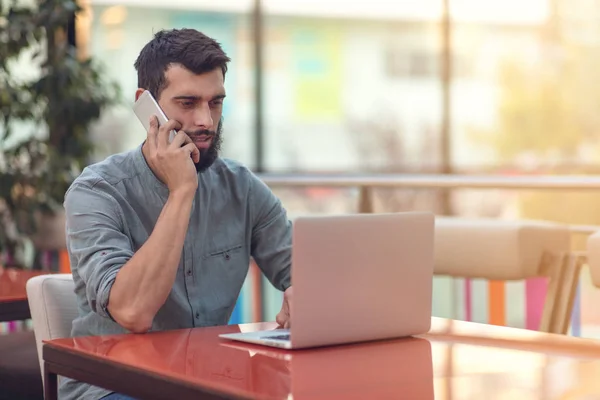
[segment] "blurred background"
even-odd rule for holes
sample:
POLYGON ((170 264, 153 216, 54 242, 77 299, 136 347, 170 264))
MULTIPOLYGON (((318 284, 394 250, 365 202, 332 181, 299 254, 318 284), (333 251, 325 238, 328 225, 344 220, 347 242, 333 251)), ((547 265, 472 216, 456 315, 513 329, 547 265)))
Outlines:
MULTIPOLYGON (((350 2, 338 0, 81 0, 76 19, 68 0, 57 0, 65 19, 52 22, 45 13, 33 22, 44 21, 46 32, 62 32, 58 42, 76 49, 74 54, 55 49, 43 40, 10 41, 29 26, 24 13, 14 13, 0 21, 2 49, 0 96, 2 109, 0 175, 2 182, 0 210, 4 219, 2 264, 41 269, 66 269, 60 203, 62 193, 83 166, 114 153, 132 149, 144 140, 146 133, 131 110, 138 81, 132 64, 143 46, 159 29, 193 27, 218 40, 232 59, 226 82, 228 96, 224 109, 224 156, 240 160, 258 173, 313 174, 470 174, 531 175, 598 174, 600 159, 600 0, 443 0, 350 2), (52 104, 80 105, 83 101, 90 106, 78 112, 59 111, 81 125, 54 138, 61 129, 61 120, 39 111, 52 104), (65 87, 73 89, 59 99, 51 97, 65 87), (49 81, 68 85, 43 86, 49 81)), ((600 225, 600 195, 595 192, 498 190, 377 189, 373 191, 375 211, 429 210, 440 214, 507 219, 538 219, 582 225, 600 225)), ((464 280, 435 277, 434 315, 489 323, 489 283, 475 280, 467 285, 473 300, 466 311, 464 280)), ((303 214, 356 212, 359 191, 355 188, 278 187, 274 189, 292 217, 303 214)), ((531 282, 507 282, 505 325, 534 328, 539 313, 529 307, 532 296, 542 297, 531 282)), ((600 336, 600 314, 592 312, 600 296, 590 283, 587 269, 583 270, 571 335, 600 336)), ((231 321, 244 323, 252 319, 252 299, 257 291, 249 279, 231 321)), ((281 295, 263 281, 263 319, 273 319, 281 304, 281 295)), ((574 237, 573 248, 582 248, 585 237, 574 237)), ((31 8, 27 0, 16 1, 24 8, 31 8)))

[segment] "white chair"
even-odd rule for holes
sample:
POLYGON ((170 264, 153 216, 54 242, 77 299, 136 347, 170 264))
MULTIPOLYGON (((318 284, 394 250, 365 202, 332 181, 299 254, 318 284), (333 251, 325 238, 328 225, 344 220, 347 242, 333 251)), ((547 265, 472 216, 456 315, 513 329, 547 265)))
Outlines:
POLYGON ((68 337, 71 335, 72 322, 76 317, 78 313, 77 308, 76 296, 74 292, 74 282, 71 274, 51 274, 47 275, 42 275, 32 278, 27 282, 26 287, 27 295, 33 323, 35 339, 42 378, 43 380, 44 373, 42 351, 42 341, 59 338, 68 337))
POLYGON ((435 231, 435 257, 434 274, 465 278, 479 278, 502 281, 521 280, 536 277, 549 277, 549 284, 539 331, 565 334, 567 330, 582 261, 580 257, 570 252, 570 232, 567 226, 555 223, 526 220, 510 221, 491 219, 467 219, 455 217, 437 217, 435 231))

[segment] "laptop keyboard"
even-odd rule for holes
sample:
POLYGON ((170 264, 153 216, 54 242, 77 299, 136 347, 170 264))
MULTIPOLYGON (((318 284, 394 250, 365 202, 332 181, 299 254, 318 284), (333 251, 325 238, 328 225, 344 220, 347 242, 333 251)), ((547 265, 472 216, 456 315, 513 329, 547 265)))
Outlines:
POLYGON ((290 335, 289 333, 287 334, 278 335, 272 336, 265 336, 260 339, 282 340, 290 340, 290 335))

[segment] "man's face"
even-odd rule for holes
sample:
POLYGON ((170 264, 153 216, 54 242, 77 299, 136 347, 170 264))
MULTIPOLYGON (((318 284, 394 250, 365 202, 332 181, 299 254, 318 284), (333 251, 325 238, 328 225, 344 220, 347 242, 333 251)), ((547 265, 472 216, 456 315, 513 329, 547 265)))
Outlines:
POLYGON ((180 65, 174 64, 165 73, 166 84, 157 100, 167 118, 177 120, 182 126, 182 130, 193 140, 200 152, 200 161, 196 165, 196 169, 200 172, 208 168, 215 161, 218 156, 222 139, 221 134, 221 125, 222 107, 225 96, 224 79, 221 68, 217 68, 209 72, 197 75, 180 65))

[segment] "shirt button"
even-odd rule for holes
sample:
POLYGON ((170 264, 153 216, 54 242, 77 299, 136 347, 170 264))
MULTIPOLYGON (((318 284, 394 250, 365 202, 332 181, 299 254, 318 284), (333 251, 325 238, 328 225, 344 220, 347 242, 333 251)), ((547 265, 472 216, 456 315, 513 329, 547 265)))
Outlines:
POLYGON ((225 254, 225 260, 229 260, 230 259, 230 255, 228 254, 229 253, 225 254))
POLYGON ((198 312, 195 314, 196 319, 199 319, 200 315, 198 312))
POLYGON ((190 270, 188 270, 187 273, 188 276, 191 276, 192 275, 192 271, 190 270))

